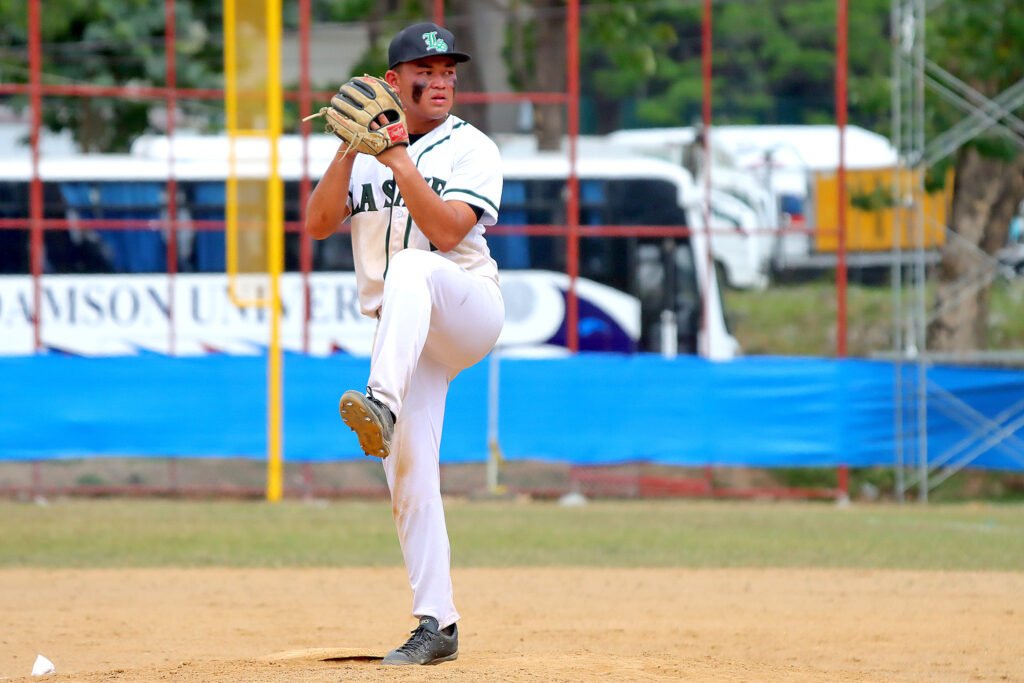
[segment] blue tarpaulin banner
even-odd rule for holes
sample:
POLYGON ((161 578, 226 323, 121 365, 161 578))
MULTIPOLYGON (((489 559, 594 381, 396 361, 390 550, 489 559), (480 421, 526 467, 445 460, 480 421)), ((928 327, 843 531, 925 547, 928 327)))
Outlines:
MULTIPOLYGON (((897 430, 894 364, 882 361, 752 357, 718 364, 691 356, 668 360, 652 355, 585 354, 561 359, 504 359, 500 360, 499 437, 504 457, 550 459, 586 465, 636 461, 695 466, 811 467, 893 465, 897 434, 913 439, 918 417, 912 388, 918 367, 904 364, 902 428, 897 430)), ((109 358, 46 355, 0 358, 0 461, 99 456, 266 457, 266 360, 262 357, 213 356, 178 358, 155 355, 109 358)), ((937 366, 929 368, 928 451, 931 459, 969 457, 973 467, 1024 470, 1024 371, 937 366)), ((285 460, 324 461, 363 457, 353 436, 337 417, 337 400, 345 389, 365 386, 370 361, 341 354, 324 358, 287 354, 285 361, 285 460)), ((442 454, 444 462, 478 462, 487 459, 488 359, 455 378, 448 396, 442 454)), ((903 442, 908 458, 917 450, 912 440, 903 442)))

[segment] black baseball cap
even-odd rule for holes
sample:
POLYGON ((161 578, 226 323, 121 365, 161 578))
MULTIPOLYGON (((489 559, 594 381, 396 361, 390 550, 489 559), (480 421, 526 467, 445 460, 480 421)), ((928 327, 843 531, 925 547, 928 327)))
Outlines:
POLYGON ((388 59, 389 69, 394 69, 398 64, 433 56, 442 55, 452 57, 456 63, 471 60, 469 55, 455 50, 455 39, 453 34, 446 29, 431 22, 423 22, 408 26, 395 35, 389 46, 388 53, 388 59))

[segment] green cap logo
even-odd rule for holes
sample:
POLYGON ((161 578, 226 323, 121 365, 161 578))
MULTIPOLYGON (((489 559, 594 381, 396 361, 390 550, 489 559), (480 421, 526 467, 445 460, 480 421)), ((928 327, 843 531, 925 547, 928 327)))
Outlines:
POLYGON ((444 53, 448 51, 448 46, 445 40, 437 38, 437 31, 430 31, 432 32, 423 33, 422 36, 428 51, 435 51, 440 53, 444 53))

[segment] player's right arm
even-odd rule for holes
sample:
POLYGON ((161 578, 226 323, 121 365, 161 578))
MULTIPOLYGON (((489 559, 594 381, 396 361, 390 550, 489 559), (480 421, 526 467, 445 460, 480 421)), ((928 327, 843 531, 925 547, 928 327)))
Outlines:
POLYGON ((346 202, 353 166, 357 155, 353 153, 344 154, 346 148, 343 144, 314 189, 307 203, 306 222, 306 229, 313 238, 319 240, 325 239, 335 233, 350 214, 350 210, 346 202))

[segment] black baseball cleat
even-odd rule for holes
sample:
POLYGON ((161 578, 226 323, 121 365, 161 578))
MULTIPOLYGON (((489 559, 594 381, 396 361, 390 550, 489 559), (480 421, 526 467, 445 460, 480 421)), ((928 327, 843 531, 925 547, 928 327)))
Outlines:
POLYGON ((457 625, 453 624, 445 629, 440 630, 436 618, 426 616, 420 618, 419 625, 406 643, 388 653, 383 659, 382 665, 421 665, 436 664, 457 659, 458 655, 458 636, 457 625))
POLYGON ((384 458, 389 456, 394 429, 394 415, 388 407, 370 394, 366 395, 354 390, 349 390, 344 393, 340 401, 339 409, 341 417, 347 426, 356 433, 361 447, 366 455, 384 458))

